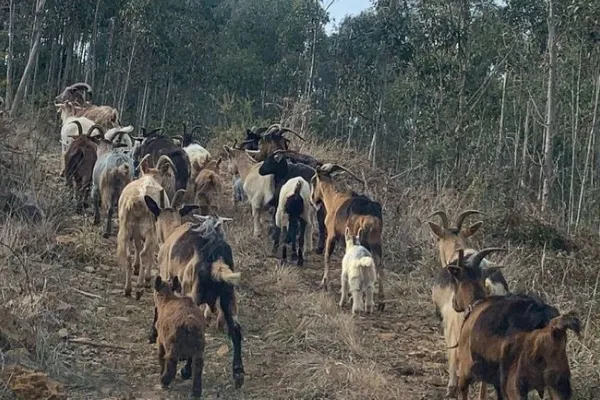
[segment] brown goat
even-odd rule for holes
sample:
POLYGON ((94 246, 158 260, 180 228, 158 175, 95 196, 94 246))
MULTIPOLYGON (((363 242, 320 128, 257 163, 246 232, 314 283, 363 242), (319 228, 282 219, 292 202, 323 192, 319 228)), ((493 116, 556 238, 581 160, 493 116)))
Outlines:
POLYGON ((566 350, 567 330, 570 329, 579 336, 581 328, 581 323, 574 313, 568 313, 552 319, 546 327, 529 332, 523 332, 515 334, 503 343, 501 367, 503 394, 508 399, 527 399, 529 391, 536 390, 542 399, 544 390, 548 389, 551 399, 558 400, 569 400, 572 395, 570 380, 570 370, 566 350))
POLYGON ((76 116, 82 116, 87 118, 107 129, 118 127, 120 126, 119 114, 118 110, 110 106, 104 105, 100 106, 91 104, 86 102, 82 107, 76 107, 76 116))
POLYGON ((202 391, 202 375, 204 363, 204 356, 205 340, 204 333, 206 325, 203 314, 190 297, 178 296, 174 293, 179 285, 178 278, 174 277, 171 285, 163 281, 160 275, 155 278, 154 289, 154 298, 157 315, 156 325, 157 329, 158 357, 160 368, 160 382, 163 388, 167 388, 175 377, 178 360, 186 360, 186 365, 181 371, 181 377, 185 380, 193 376, 191 396, 195 398, 201 397, 202 391))
MULTIPOLYGON (((458 343, 459 364, 458 377, 458 390, 462 400, 468 400, 469 385, 475 382, 485 382, 494 386, 499 400, 503 399, 501 366, 504 345, 513 335, 523 332, 529 332, 546 327, 551 320, 559 315, 557 309, 544 303, 535 297, 521 294, 508 294, 504 296, 494 296, 486 297, 484 278, 480 264, 487 254, 505 249, 489 248, 466 257, 463 249, 459 250, 458 259, 447 266, 447 277, 453 288, 454 295, 452 305, 456 312, 466 312, 458 343)), ((485 392, 480 392, 480 399, 485 398, 485 392)), ((489 269, 498 269, 502 267, 495 266, 489 269)))
POLYGON ((82 212, 88 205, 88 201, 91 188, 93 169, 97 159, 96 151, 97 147, 97 140, 90 134, 96 129, 101 128, 97 125, 93 125, 84 136, 82 126, 78 121, 71 121, 78 127, 79 135, 69 135, 74 138, 64 156, 66 184, 71 188, 74 183, 77 200, 77 211, 82 212))
POLYGON ((129 258, 130 248, 133 247, 134 253, 134 269, 139 269, 136 297, 138 300, 143 293, 145 282, 150 280, 150 272, 154 257, 154 253, 157 249, 157 240, 160 244, 161 237, 157 237, 155 226, 155 218, 146 206, 144 196, 150 196, 162 206, 168 206, 168 198, 163 193, 169 189, 173 190, 175 183, 175 168, 169 157, 164 155, 158 158, 155 169, 148 167, 149 156, 144 157, 140 163, 141 177, 127 184, 121 193, 118 203, 118 210, 119 230, 117 238, 117 256, 120 264, 125 270, 125 279, 124 292, 125 296, 131 296, 131 262, 129 258))
MULTIPOLYGON (((449 281, 444 278, 447 272, 443 270, 439 272, 442 276, 432 288, 432 300, 436 308, 436 312, 442 317, 444 335, 447 347, 448 367, 449 378, 447 396, 456 397, 458 352, 454 345, 457 343, 464 318, 463 313, 457 313, 453 308, 451 303, 453 291, 449 281)), ((442 227, 433 222, 428 222, 432 231, 438 238, 438 245, 441 263, 444 267, 457 259, 457 249, 463 249, 465 256, 471 256, 477 252, 473 249, 465 249, 467 238, 476 233, 483 223, 479 221, 463 229, 462 226, 468 216, 481 213, 475 210, 465 210, 456 219, 456 225, 452 227, 445 212, 437 211, 429 217, 439 215, 442 221, 442 227)), ((490 295, 505 295, 508 291, 508 287, 504 278, 499 270, 490 271, 487 267, 493 264, 484 259, 481 263, 484 268, 486 286, 490 295)), ((482 384, 480 398, 487 388, 482 384)))
POLYGON ((220 200, 222 189, 222 184, 220 176, 218 174, 219 168, 222 158, 217 159, 219 160, 211 160, 201 169, 194 180, 194 185, 195 201, 200 207, 200 214, 207 215, 213 213, 217 213, 220 209, 220 200))
POLYGON ((355 179, 362 182, 356 175, 341 166, 333 164, 325 164, 317 169, 311 181, 311 201, 317 208, 322 203, 325 207, 326 212, 325 223, 327 234, 324 256, 324 273, 322 281, 322 286, 326 291, 329 278, 329 260, 337 241, 344 236, 346 227, 350 228, 350 234, 355 235, 362 229, 361 244, 371 252, 376 264, 378 279, 378 309, 383 311, 384 305, 382 245, 382 237, 383 221, 381 204, 365 196, 354 193, 343 193, 336 190, 334 186, 332 177, 337 173, 346 172, 355 179))

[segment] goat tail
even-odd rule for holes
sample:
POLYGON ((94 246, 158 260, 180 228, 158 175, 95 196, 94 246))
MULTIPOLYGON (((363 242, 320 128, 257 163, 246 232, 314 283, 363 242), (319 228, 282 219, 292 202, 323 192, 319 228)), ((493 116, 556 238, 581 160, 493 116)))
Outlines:
POLYGON ((360 220, 358 232, 356 233, 360 232, 360 240, 365 240, 362 238, 368 238, 372 232, 376 232, 380 226, 379 220, 372 216, 363 216, 360 220))
POLYGON ((294 195, 300 195, 301 189, 302 189, 303 179, 299 179, 295 187, 294 191, 294 195))
POLYGON ((212 278, 217 281, 228 283, 232 285, 238 285, 240 281, 241 277, 240 273, 233 272, 228 265, 221 261, 217 261, 212 264, 211 275, 212 278))
POLYGON ((581 322, 574 312, 569 312, 559 316, 551 320, 549 326, 554 336, 558 333, 562 333, 564 335, 568 329, 572 330, 574 332, 579 336, 581 331, 581 322))

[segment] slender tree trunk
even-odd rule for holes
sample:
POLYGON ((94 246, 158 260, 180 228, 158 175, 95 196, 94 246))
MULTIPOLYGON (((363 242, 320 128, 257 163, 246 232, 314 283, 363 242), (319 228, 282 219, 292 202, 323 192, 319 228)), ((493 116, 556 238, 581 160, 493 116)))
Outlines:
POLYGON ((106 102, 108 95, 106 91, 106 85, 112 69, 113 52, 114 34, 115 23, 114 18, 110 18, 110 26, 108 48, 108 59, 106 65, 104 69, 104 74, 102 82, 102 86, 101 90, 102 96, 101 100, 103 104, 106 102))
POLYGON ((578 70, 575 97, 573 127, 572 131, 571 160, 571 170, 569 190, 568 226, 567 228, 569 233, 573 223, 574 215, 575 188, 574 187, 576 164, 577 146, 578 126, 580 106, 580 86, 582 63, 582 51, 580 47, 578 70))
POLYGON ((9 15, 8 38, 7 61, 7 66, 5 102, 5 109, 8 110, 10 109, 12 101, 12 85, 14 56, 13 54, 14 32, 15 4, 15 0, 10 0, 9 7, 9 15))
POLYGON ((464 136, 464 115, 466 107, 466 97, 465 93, 467 72, 468 56, 468 34, 470 17, 468 0, 461 0, 459 14, 459 26, 458 49, 457 56, 459 64, 459 77, 460 81, 458 98, 459 102, 458 107, 458 115, 455 130, 455 166, 459 174, 463 173, 462 168, 463 162, 461 159, 461 151, 463 146, 464 136))
POLYGON ((600 74, 599 74, 596 81, 595 90, 595 96, 593 118, 589 136, 588 141, 583 175, 580 190, 577 213, 575 224, 575 228, 578 228, 580 219, 585 187, 586 179, 588 175, 590 166, 590 160, 593 144, 593 140, 597 126, 597 115, 599 98, 600 88, 600 74))
POLYGON ((16 92, 14 100, 11 107, 10 115, 14 117, 17 113, 21 104, 26 88, 31 78, 35 64, 40 45, 41 29, 41 21, 43 17, 43 11, 46 0, 37 0, 35 14, 33 36, 34 34, 34 39, 23 75, 16 92))
POLYGON ((526 188, 530 185, 527 178, 529 174, 529 159, 528 155, 529 135, 529 125, 530 111, 531 101, 527 100, 526 112, 524 125, 523 129, 524 133, 522 155, 522 162, 521 181, 520 183, 523 188, 526 188))
POLYGON ((99 8, 100 8, 100 0, 97 0, 96 5, 93 24, 93 30, 91 40, 90 50, 89 57, 89 65, 88 69, 89 75, 89 81, 86 73, 86 80, 94 89, 95 87, 95 78, 96 60, 97 32, 99 8))
POLYGON ((123 112, 127 95, 127 92, 130 79, 132 66, 135 55, 137 40, 137 36, 135 36, 134 39, 131 50, 130 59, 129 59, 127 72, 121 97, 119 104, 119 110, 123 112))
POLYGON ((553 180, 553 140, 556 128, 555 91, 556 69, 556 43, 555 34, 556 24, 554 19, 553 0, 548 0, 548 59, 549 65, 546 110, 546 131, 544 147, 543 182, 541 201, 541 212, 547 211, 553 180))
POLYGON ((170 60, 169 60, 167 69, 169 74, 167 82, 167 85, 165 99, 162 112, 161 124, 159 125, 163 128, 164 128, 165 124, 167 109, 168 109, 169 99, 172 83, 172 75, 171 71, 169 67, 170 63, 170 60))
POLYGON ((66 52, 66 56, 64 65, 62 73, 62 80, 61 89, 69 85, 72 61, 73 57, 74 35, 73 28, 70 24, 70 21, 67 21, 65 28, 65 44, 64 51, 66 52))
POLYGON ((508 71, 505 71, 503 78, 502 95, 500 117, 499 124, 498 139, 497 143, 496 150, 495 171, 498 172, 502 164, 502 156, 504 137, 504 123, 505 107, 506 89, 506 85, 508 77, 508 71))

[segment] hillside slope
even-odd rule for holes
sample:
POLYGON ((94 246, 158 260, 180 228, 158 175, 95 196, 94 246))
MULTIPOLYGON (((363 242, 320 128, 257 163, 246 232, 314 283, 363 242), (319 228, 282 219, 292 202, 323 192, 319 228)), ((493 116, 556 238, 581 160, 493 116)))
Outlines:
MULTIPOLYGON (((325 295, 318 289, 323 267, 322 256, 310 255, 304 268, 280 267, 277 260, 269 257, 271 244, 264 233, 261 239, 252 238, 250 211, 246 206, 235 210, 230 203, 229 177, 222 171, 226 191, 222 215, 235 219, 225 227, 242 280, 239 296, 240 322, 244 332, 243 355, 247 376, 242 390, 234 390, 230 376, 231 352, 229 339, 212 327, 208 330, 204 382, 204 399, 442 399, 447 381, 444 342, 430 299, 430 286, 438 264, 436 250, 423 222, 432 209, 440 206, 452 212, 478 204, 464 195, 432 194, 423 189, 404 188, 397 182, 386 182, 381 172, 369 170, 355 154, 335 152, 335 142, 324 146, 308 142, 302 150, 326 161, 338 161, 369 178, 367 192, 384 204, 386 285, 386 311, 369 316, 351 317, 349 307, 339 310, 339 249, 332 268, 333 289, 325 295)), ((177 378, 168 392, 159 388, 155 345, 148 344, 146 337, 152 318, 152 296, 149 290, 140 301, 122 296, 123 275, 116 262, 116 238, 102 239, 100 228, 91 225, 91 216, 77 216, 58 176, 59 152, 45 133, 19 128, 20 134, 30 139, 11 155, 10 173, 28 177, 16 182, 30 190, 46 214, 40 222, 20 222, 15 217, 5 220, 0 231, 0 264, 2 311, 16 320, 8 330, 0 326, 0 337, 13 337, 9 350, 17 363, 44 370, 64 387, 56 398, 83 399, 184 399, 189 392, 190 383, 177 378), (27 166, 32 158, 37 160, 35 171, 27 166), (71 343, 69 339, 84 340, 92 344, 71 343)), ((572 338, 570 348, 577 399, 589 398, 599 386, 597 320, 599 308, 595 300, 596 271, 593 254, 583 252, 572 254, 556 253, 524 242, 512 247, 504 263, 511 266, 507 272, 511 287, 541 291, 562 310, 575 309, 590 323, 582 341, 572 338)), ((502 244, 508 236, 488 230, 501 224, 485 216, 484 232, 474 246, 502 244)), ((9 388, 19 391, 11 377, 0 373, 0 398, 9 398, 9 388)), ((226 136, 208 146, 216 154, 226 136)), ((363 189, 348 181, 357 190, 363 189)))

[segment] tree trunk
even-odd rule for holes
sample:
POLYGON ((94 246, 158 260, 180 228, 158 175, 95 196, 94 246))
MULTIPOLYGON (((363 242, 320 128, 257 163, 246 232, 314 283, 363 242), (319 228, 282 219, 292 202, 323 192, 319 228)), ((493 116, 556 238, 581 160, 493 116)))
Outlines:
POLYGON ((569 190, 568 215, 568 221, 567 228, 569 233, 573 223, 574 215, 575 188, 574 187, 576 163, 578 127, 580 104, 580 86, 582 63, 582 51, 580 47, 578 70, 575 97, 573 124, 571 144, 571 171, 569 190))
POLYGON ((127 92, 130 79, 132 66, 136 50, 137 36, 134 39, 131 50, 130 58, 128 64, 127 74, 126 75, 124 85, 119 104, 119 110, 123 112, 127 95, 127 92))
POLYGON ((168 76, 166 92, 161 121, 160 127, 163 128, 165 123, 167 110, 168 109, 169 99, 172 83, 172 76, 171 71, 169 67, 170 63, 170 59, 167 68, 169 72, 169 76, 168 76))
POLYGON ((585 186, 586 181, 589 171, 590 163, 591 151, 593 144, 593 140, 595 133, 597 122, 597 115, 599 98, 600 88, 600 74, 599 74, 596 81, 595 90, 595 96, 593 118, 589 136, 588 141, 584 169, 580 191, 578 205, 577 214, 575 222, 575 229, 579 226, 585 186))
POLYGON ((90 47, 88 71, 89 75, 89 81, 87 75, 85 81, 89 83, 93 89, 95 86, 95 78, 96 56, 97 36, 98 14, 99 14, 100 0, 97 0, 96 5, 93 24, 93 28, 90 47))
POLYGON ((8 110, 10 109, 12 101, 12 85, 13 65, 14 61, 13 56, 14 30, 15 4, 15 0, 10 0, 9 7, 9 15, 8 38, 7 61, 6 89, 5 98, 5 109, 8 110))
POLYGON ((499 172, 499 169, 503 163, 502 160, 502 156, 504 137, 504 125, 505 107, 506 89, 506 85, 508 77, 508 71, 505 71, 503 78, 502 93, 501 107, 499 125, 498 139, 496 148, 495 171, 496 173, 499 172))
POLYGON ((14 98, 11 108, 10 115, 14 117, 17 113, 24 95, 25 89, 29 82, 35 66, 35 60, 36 60, 40 45, 41 29, 41 21, 43 17, 43 11, 46 0, 37 0, 36 7, 33 32, 34 38, 33 42, 25 69, 14 98))
POLYGON ((549 65, 546 110, 546 131, 544 147, 543 181, 541 201, 541 212, 547 211, 553 180, 553 140, 556 128, 555 123, 556 118, 555 101, 556 60, 556 51, 555 34, 556 24, 554 19, 553 6, 553 0, 548 0, 548 59, 549 65))

